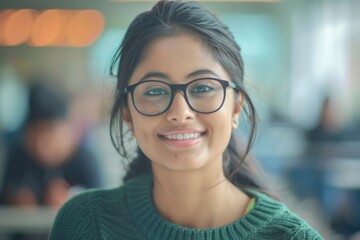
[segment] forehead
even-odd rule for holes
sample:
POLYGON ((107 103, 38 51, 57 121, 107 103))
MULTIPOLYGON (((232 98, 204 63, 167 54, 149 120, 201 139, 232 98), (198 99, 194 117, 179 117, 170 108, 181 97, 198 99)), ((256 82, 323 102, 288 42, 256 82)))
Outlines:
POLYGON ((183 35, 172 36, 159 38, 153 41, 147 48, 140 62, 135 69, 130 80, 130 84, 135 83, 144 76, 147 72, 160 72, 168 75, 171 81, 178 81, 184 78, 190 73, 200 69, 208 69, 216 73, 220 78, 227 79, 228 77, 225 71, 218 61, 213 56, 201 39, 195 36, 185 34, 183 35))
POLYGON ((166 52, 170 50, 174 52, 180 52, 185 53, 182 48, 181 51, 177 51, 181 48, 186 46, 186 49, 191 50, 196 50, 196 52, 206 55, 210 55, 210 51, 206 45, 201 39, 200 37, 194 34, 186 33, 180 33, 178 34, 158 37, 151 41, 145 49, 142 55, 140 62, 146 61, 148 58, 157 53, 161 54, 162 52, 166 52))

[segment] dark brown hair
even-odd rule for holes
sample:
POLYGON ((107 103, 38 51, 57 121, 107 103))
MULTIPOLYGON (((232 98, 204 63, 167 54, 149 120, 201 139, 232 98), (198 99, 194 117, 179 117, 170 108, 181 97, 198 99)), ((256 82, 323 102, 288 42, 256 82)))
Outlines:
POLYGON ((245 113, 250 130, 246 145, 241 143, 235 132, 233 132, 229 143, 223 155, 224 167, 224 172, 226 177, 237 186, 261 188, 261 185, 253 173, 253 168, 249 157, 249 153, 253 145, 256 133, 257 125, 257 118, 255 109, 250 97, 244 85, 244 66, 242 58, 240 54, 240 49, 228 27, 221 22, 216 16, 195 2, 185 1, 160 1, 150 10, 142 13, 136 17, 130 25, 120 46, 113 57, 110 72, 117 77, 117 84, 114 103, 111 114, 110 131, 112 142, 120 154, 125 158, 131 160, 125 181, 140 174, 151 173, 151 168, 150 161, 140 149, 137 150, 137 157, 133 159, 130 158, 125 146, 127 142, 122 113, 123 108, 127 106, 127 99, 124 90, 134 70, 140 62, 143 55, 150 43, 160 37, 177 35, 182 33, 191 34, 199 38, 214 57, 222 66, 229 75, 231 79, 238 87, 244 98, 243 112, 245 113))

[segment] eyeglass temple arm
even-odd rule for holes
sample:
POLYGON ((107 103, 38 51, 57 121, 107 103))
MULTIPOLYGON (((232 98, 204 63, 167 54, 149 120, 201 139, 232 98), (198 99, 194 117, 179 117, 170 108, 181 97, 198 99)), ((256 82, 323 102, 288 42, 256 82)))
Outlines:
POLYGON ((230 80, 228 83, 230 88, 231 87, 232 88, 240 91, 240 89, 234 82, 230 82, 230 80))

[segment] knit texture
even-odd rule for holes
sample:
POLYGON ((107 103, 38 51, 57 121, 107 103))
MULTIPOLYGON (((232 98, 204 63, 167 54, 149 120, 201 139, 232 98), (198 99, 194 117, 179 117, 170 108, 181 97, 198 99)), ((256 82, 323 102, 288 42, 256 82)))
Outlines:
POLYGON ((152 201, 152 187, 153 182, 151 176, 141 176, 135 178, 122 187, 108 190, 92 190, 74 197, 61 208, 57 216, 49 240, 101 239, 105 240, 116 239, 143 240, 199 240, 203 239, 210 240, 233 240, 237 239, 258 240, 290 240, 317 240, 323 238, 303 220, 289 211, 285 205, 257 191, 245 191, 249 196, 256 198, 256 203, 252 210, 242 218, 226 226, 203 229, 194 229, 175 225, 159 215, 152 201))

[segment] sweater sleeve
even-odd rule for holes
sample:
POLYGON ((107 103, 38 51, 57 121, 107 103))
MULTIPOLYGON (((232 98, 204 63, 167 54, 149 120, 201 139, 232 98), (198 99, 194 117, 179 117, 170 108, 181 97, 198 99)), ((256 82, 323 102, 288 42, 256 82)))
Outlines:
POLYGON ((291 239, 292 240, 324 240, 322 236, 315 230, 312 228, 308 226, 303 226, 297 230, 294 235, 291 239))
POLYGON ((97 218, 94 213, 92 204, 91 200, 92 196, 92 192, 88 192, 75 196, 62 206, 57 215, 48 240, 61 240, 65 239, 69 240, 92 239, 100 239, 98 226, 97 222, 97 218))

